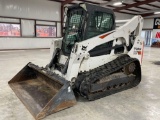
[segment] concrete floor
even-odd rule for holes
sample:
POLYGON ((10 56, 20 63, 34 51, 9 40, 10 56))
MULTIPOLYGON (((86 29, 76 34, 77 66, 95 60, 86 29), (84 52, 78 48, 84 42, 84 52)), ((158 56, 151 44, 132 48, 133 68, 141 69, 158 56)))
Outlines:
MULTIPOLYGON (((160 61, 160 49, 156 48, 152 48, 146 47, 145 49, 143 62, 142 69, 142 82, 136 87, 101 99, 95 101, 89 102, 79 98, 77 105, 70 108, 51 115, 45 118, 44 120, 84 120, 137 120, 160 120, 160 65, 157 65, 153 62, 160 61)), ((49 54, 49 50, 30 50, 26 51, 14 51, 0 52, 0 110, 0 120, 35 120, 32 116, 16 96, 8 85, 8 81, 30 61, 37 64, 37 65, 44 66, 48 63, 50 58, 49 54)))

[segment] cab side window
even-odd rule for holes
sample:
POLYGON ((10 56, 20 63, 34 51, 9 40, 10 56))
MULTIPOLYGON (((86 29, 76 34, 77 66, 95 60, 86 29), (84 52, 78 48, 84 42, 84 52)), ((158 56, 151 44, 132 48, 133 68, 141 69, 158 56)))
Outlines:
POLYGON ((89 24, 88 33, 87 38, 90 38, 104 33, 112 30, 113 22, 113 15, 108 13, 96 11, 95 13, 91 15, 91 20, 89 24))

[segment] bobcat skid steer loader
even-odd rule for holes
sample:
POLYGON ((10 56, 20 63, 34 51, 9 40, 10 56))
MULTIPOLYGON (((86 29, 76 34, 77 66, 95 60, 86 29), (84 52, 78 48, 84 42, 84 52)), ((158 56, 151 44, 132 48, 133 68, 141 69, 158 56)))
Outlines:
POLYGON ((74 94, 75 91, 80 95, 89 100, 95 100, 136 86, 140 83, 141 79, 141 67, 143 52, 143 41, 140 35, 142 28, 143 22, 143 18, 140 16, 136 16, 122 26, 116 29, 115 16, 112 10, 98 6, 83 3, 85 4, 82 4, 71 6, 65 9, 67 17, 64 30, 64 35, 62 39, 58 39, 53 41, 51 47, 52 54, 52 58, 45 68, 29 63, 14 77, 8 82, 10 86, 18 97, 23 103, 31 113, 35 119, 41 119, 48 115, 72 106, 77 103, 74 94))

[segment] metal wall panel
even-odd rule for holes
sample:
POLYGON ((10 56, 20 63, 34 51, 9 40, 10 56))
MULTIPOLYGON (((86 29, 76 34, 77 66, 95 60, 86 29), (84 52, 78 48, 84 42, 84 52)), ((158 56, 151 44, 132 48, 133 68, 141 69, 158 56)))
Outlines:
POLYGON ((41 21, 36 21, 36 24, 43 25, 50 25, 55 26, 57 24, 55 22, 51 22, 41 21))
POLYGON ((26 36, 25 37, 27 36, 28 37, 34 37, 35 35, 35 21, 33 20, 21 20, 21 27, 22 31, 21 29, 22 33, 22 36, 26 36))
POLYGON ((57 23, 57 37, 61 37, 61 23, 57 23))
POLYGON ((7 22, 11 23, 9 22, 14 23, 20 23, 20 20, 18 19, 6 18, 1 18, 0 16, 0 22, 2 22, 7 23, 5 22, 9 23, 7 22))
MULTIPOLYGON (((0 16, 11 17, 20 18, 32 19, 43 20, 58 21, 62 20, 60 19, 61 9, 61 4, 57 2, 50 1, 44 0, 0 0, 0 16)), ((23 37, 14 37, 16 38, 10 37, 0 37, 0 50, 9 49, 21 49, 40 48, 49 48, 52 40, 56 38, 37 38, 35 37, 31 38, 32 37, 34 32, 33 29, 34 25, 32 20, 24 20, 22 19, 21 21, 21 25, 22 33, 23 37), (29 37, 29 38, 25 38, 25 37, 29 37)), ((13 19, 4 18, 0 19, 3 22, 9 22, 18 23, 20 22, 19 19, 13 19)))
POLYGON ((60 21, 60 8, 61 4, 57 2, 50 1, 44 0, 0 0, 0 16, 14 17, 25 18, 42 19, 47 20, 60 21))

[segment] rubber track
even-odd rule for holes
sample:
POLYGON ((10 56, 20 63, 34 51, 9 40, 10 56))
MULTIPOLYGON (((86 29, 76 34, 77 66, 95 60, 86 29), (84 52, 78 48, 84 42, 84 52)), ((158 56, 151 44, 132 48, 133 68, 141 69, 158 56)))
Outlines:
MULTIPOLYGON (((127 55, 123 55, 110 62, 99 67, 94 69, 87 72, 81 73, 77 79, 75 84, 76 88, 76 92, 77 91, 84 97, 90 100, 93 100, 98 99, 105 96, 119 92, 123 90, 131 88, 139 84, 141 80, 141 70, 139 62, 136 58, 132 58, 127 55), (136 80, 134 81, 129 85, 127 85, 117 89, 117 88, 110 90, 102 91, 100 92, 98 91, 95 93, 90 92, 90 89, 92 84, 96 84, 97 81, 116 72, 122 70, 123 68, 124 67, 132 62, 136 62, 137 68, 135 75, 136 73, 136 80)), ((115 83, 116 85, 116 82, 115 83)))

